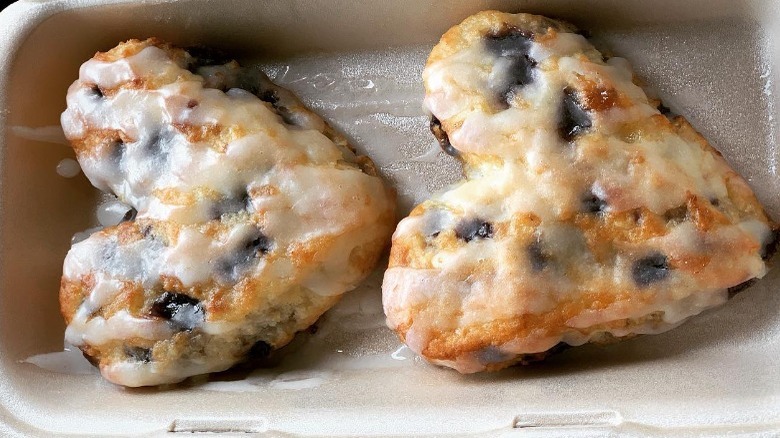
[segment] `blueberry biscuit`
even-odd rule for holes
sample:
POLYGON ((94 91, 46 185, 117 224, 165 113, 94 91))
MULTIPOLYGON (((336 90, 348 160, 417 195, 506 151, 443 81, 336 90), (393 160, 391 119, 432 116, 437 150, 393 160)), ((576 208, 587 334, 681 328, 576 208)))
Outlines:
POLYGON ((540 358, 559 345, 578 345, 666 331, 707 308, 724 303, 736 287, 767 274, 766 262, 776 242, 776 226, 767 216, 746 183, 683 117, 666 117, 636 83, 625 59, 606 59, 571 25, 539 16, 482 11, 449 30, 432 51, 423 74, 426 91, 425 104, 432 114, 431 129, 445 151, 462 161, 466 180, 418 205, 397 227, 382 290, 387 322, 412 349, 430 361, 466 373, 497 369, 540 358))
POLYGON ((66 339, 81 348, 109 381, 130 387, 177 382, 193 375, 223 370, 248 357, 265 355, 289 342, 295 333, 309 326, 373 268, 394 225, 394 193, 383 184, 369 159, 357 153, 319 117, 304 107, 293 94, 271 83, 259 70, 245 68, 204 51, 186 51, 152 39, 128 41, 105 53, 99 53, 81 67, 79 78, 69 89, 62 124, 87 178, 99 189, 112 193, 137 211, 136 218, 98 232, 72 247, 65 260, 60 295, 61 309, 67 323, 66 339))

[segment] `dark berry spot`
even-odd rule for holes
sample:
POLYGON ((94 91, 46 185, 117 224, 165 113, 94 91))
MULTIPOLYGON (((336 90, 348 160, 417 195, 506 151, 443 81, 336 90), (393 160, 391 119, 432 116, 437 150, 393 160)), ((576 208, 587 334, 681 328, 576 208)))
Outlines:
POLYGON ((237 282, 247 269, 251 266, 252 262, 263 255, 268 253, 273 247, 273 241, 257 229, 245 242, 244 244, 234 250, 232 254, 218 261, 216 266, 219 274, 225 281, 232 282, 237 282))
POLYGON ((124 222, 131 221, 135 219, 137 215, 137 210, 134 208, 130 208, 125 214, 120 222, 124 222))
POLYGON ((632 271, 632 277, 636 284, 641 287, 645 287, 651 284, 665 279, 669 274, 669 267, 667 257, 661 253, 656 253, 635 261, 632 271))
POLYGON ((262 359, 267 358, 270 354, 272 350, 271 345, 261 340, 254 343, 247 353, 247 358, 252 359, 262 359))
POLYGON ((730 299, 734 297, 734 296, 748 288, 757 282, 757 278, 753 278, 744 282, 732 287, 728 288, 728 298, 730 299))
POLYGON ((146 363, 150 363, 152 360, 152 353, 150 349, 146 348, 130 346, 125 346, 124 351, 126 356, 131 359, 138 362, 146 363))
POLYGON ((198 106, 199 104, 198 100, 192 99, 190 100, 189 100, 187 104, 187 108, 192 109, 198 106))
POLYGON ((499 69, 491 73, 490 87, 496 95, 500 108, 507 108, 519 89, 533 82, 534 78, 534 69, 538 63, 528 55, 533 35, 511 26, 506 26, 497 32, 492 33, 485 36, 485 43, 488 51, 505 60, 504 62, 496 62, 495 68, 499 69))
POLYGON ((97 85, 92 85, 90 88, 90 92, 92 96, 98 99, 101 99, 105 97, 102 89, 97 85))
POLYGON ((595 194, 591 192, 586 195, 582 200, 582 210, 588 213, 601 214, 605 212, 608 206, 606 200, 602 199, 595 194))
POLYGON ((493 228, 490 223, 479 219, 474 219, 470 220, 465 220, 456 226, 455 231, 456 237, 465 241, 465 242, 469 242, 475 239, 487 239, 493 237, 493 228))
POLYGON ((281 118, 284 123, 292 126, 296 126, 297 124, 292 115, 292 114, 288 108, 278 103, 273 103, 272 106, 276 112, 281 118))
POLYGON ((564 91, 561 112, 561 119, 559 125, 559 132, 561 136, 565 141, 570 142, 580 135, 584 133, 593 126, 588 112, 582 107, 577 98, 577 92, 568 86, 564 91))
POLYGON ((264 101, 270 103, 273 109, 280 117, 284 123, 289 125, 296 126, 296 123, 294 119, 290 110, 285 106, 281 104, 279 99, 275 91, 271 90, 264 91, 260 91, 252 94, 257 94, 259 98, 264 101))
POLYGON ((261 100, 270 104, 275 112, 282 118, 283 122, 289 125, 295 126, 296 124, 291 112, 283 103, 276 90, 263 87, 262 73, 255 70, 249 69, 243 69, 239 75, 237 83, 231 85, 247 91, 255 95, 261 100))
POLYGON ((167 166, 169 155, 172 145, 175 140, 176 136, 175 130, 162 127, 160 129, 141 139, 132 146, 140 149, 149 160, 154 162, 150 165, 162 167, 167 166))
POLYGON ((710 201, 711 205, 715 207, 719 207, 720 206, 720 202, 718 198, 711 198, 710 201))
POLYGON ((514 100, 517 92, 520 88, 533 82, 533 73, 536 66, 536 62, 527 56, 517 58, 513 58, 509 68, 509 74, 508 81, 503 84, 500 87, 494 88, 500 99, 508 105, 514 100))
POLYGON ((195 73, 198 68, 207 66, 222 65, 226 64, 232 60, 232 58, 228 57, 225 53, 212 47, 200 46, 187 47, 186 50, 193 58, 187 68, 190 72, 195 73))
POLYGON ((477 360, 482 364, 488 365, 489 364, 500 363, 509 360, 513 355, 505 353, 495 346, 489 346, 480 350, 475 353, 477 360))
POLYGON ((233 214, 250 209, 251 207, 251 199, 246 191, 244 191, 236 196, 222 198, 222 199, 214 203, 211 210, 211 218, 218 219, 225 215, 233 214))
POLYGON ((202 306, 198 300, 184 294, 169 292, 165 292, 154 301, 150 310, 150 315, 156 317, 166 319, 174 329, 181 330, 191 330, 203 321, 205 316, 202 306))
POLYGON ((550 257, 543 249, 541 243, 538 239, 532 242, 527 248, 527 255, 533 272, 539 272, 543 270, 549 263, 550 257))
POLYGON ((118 167, 124 155, 126 147, 124 142, 120 139, 116 139, 111 142, 109 152, 110 156, 109 157, 111 161, 118 167))
POLYGON ((562 341, 551 348, 543 352, 522 354, 520 357, 519 363, 523 365, 528 365, 545 360, 551 356, 558 354, 571 347, 562 341))
POLYGON ((764 261, 769 260, 777 252, 780 241, 780 230, 772 230, 769 236, 765 241, 762 246, 760 255, 764 261))
POLYGON ((459 151, 453 147, 449 140, 448 135, 443 128, 439 119, 432 115, 429 127, 434 136, 437 140, 441 149, 447 154, 455 157, 459 156, 459 151))
POLYGON ((667 223, 673 224, 677 224, 683 222, 687 219, 688 211, 687 205, 681 205, 681 206, 668 210, 664 214, 664 218, 667 223))
POLYGON ((150 136, 145 142, 141 143, 141 147, 150 155, 157 155, 161 153, 162 147, 161 143, 163 140, 161 132, 158 131, 150 136))
POLYGON ((657 108, 659 112, 663 115, 668 116, 672 114, 672 113, 671 109, 662 103, 659 103, 658 107, 657 108))
POLYGON ((266 236, 259 232, 259 235, 251 241, 245 245, 244 249, 247 253, 246 258, 248 259, 259 255, 260 254, 267 254, 270 250, 272 246, 271 240, 266 236))
POLYGON ((263 101, 269 103, 275 106, 279 101, 278 95, 277 95, 276 91, 272 90, 265 90, 259 91, 255 94, 263 101))
POLYGON ((533 39, 533 34, 522 30, 510 25, 505 25, 498 30, 485 35, 485 45, 490 52, 498 56, 505 57, 514 57, 527 56, 533 39))

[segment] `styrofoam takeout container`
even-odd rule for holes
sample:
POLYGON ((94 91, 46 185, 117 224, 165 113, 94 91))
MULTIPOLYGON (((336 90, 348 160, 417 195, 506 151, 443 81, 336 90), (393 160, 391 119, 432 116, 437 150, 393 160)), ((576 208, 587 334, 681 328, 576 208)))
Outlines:
POLYGON ((567 19, 592 32, 600 48, 630 59, 641 78, 675 111, 685 115, 748 180, 775 219, 780 218, 777 85, 780 35, 780 6, 777 2, 717 0, 501 1, 272 0, 162 1, 59 0, 18 2, 0 14, 0 414, 2 435, 118 434, 122 435, 209 432, 321 435, 436 435, 599 436, 614 435, 673 436, 730 435, 775 436, 780 426, 780 268, 721 308, 703 314, 667 334, 644 337, 606 347, 585 346, 567 351, 541 365, 514 368, 497 373, 466 376, 426 365, 412 356, 382 324, 379 290, 381 269, 325 317, 318 333, 298 342, 276 368, 234 372, 167 389, 128 390, 106 383, 76 355, 61 354, 64 325, 58 311, 58 290, 62 261, 74 232, 93 226, 99 196, 82 175, 67 180, 54 171, 60 160, 73 156, 57 128, 67 88, 84 60, 124 39, 157 36, 181 45, 204 44, 226 50, 248 63, 261 63, 277 82, 294 90, 373 158, 399 192, 402 214, 433 191, 460 178, 455 161, 438 152, 421 105, 423 91, 420 76, 428 51, 446 29, 476 11, 489 8, 546 14, 567 19))

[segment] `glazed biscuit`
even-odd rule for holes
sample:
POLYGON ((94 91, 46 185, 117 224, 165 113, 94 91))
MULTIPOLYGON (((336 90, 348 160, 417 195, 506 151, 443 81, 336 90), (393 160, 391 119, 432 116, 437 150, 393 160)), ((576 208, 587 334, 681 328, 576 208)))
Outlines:
POLYGON ((61 309, 67 323, 66 340, 82 349, 109 381, 130 387, 178 382, 192 375, 224 370, 249 357, 262 357, 289 342, 295 333, 306 328, 373 269, 394 225, 394 193, 381 182, 370 159, 356 153, 346 140, 287 91, 275 85, 258 69, 241 68, 236 62, 217 58, 206 52, 186 51, 152 39, 128 41, 105 53, 99 53, 81 67, 79 78, 69 89, 62 125, 86 176, 97 188, 113 194, 138 211, 135 219, 105 229, 72 246, 65 260, 60 295, 61 309))
POLYGON ((388 323, 408 346, 429 361, 467 373, 497 369, 538 358, 560 343, 574 346, 670 330, 689 317, 726 301, 730 289, 767 274, 767 260, 776 242, 776 225, 769 219, 747 184, 684 118, 664 116, 639 87, 625 59, 606 59, 571 25, 539 16, 488 11, 476 14, 448 31, 432 51, 424 71, 425 105, 432 115, 431 129, 444 150, 462 162, 466 179, 417 206, 398 226, 393 237, 389 268, 383 280, 383 301, 388 323))

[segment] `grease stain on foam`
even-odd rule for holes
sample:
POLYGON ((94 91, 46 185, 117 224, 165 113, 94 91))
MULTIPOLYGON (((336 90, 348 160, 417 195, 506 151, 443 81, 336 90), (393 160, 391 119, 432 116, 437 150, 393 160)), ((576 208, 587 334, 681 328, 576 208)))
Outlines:
POLYGON ((315 388, 325 383, 332 373, 321 371, 292 371, 290 372, 282 373, 269 383, 269 387, 273 389, 297 390, 310 389, 315 388))
POLYGON ((35 127, 19 126, 11 126, 10 129, 13 134, 23 139, 55 144, 69 145, 61 126, 57 125, 52 125, 50 126, 35 127))
POLYGON ((34 355, 18 362, 32 364, 44 370, 61 374, 80 375, 98 374, 97 369, 88 362, 77 347, 70 346, 66 346, 63 351, 34 355))

